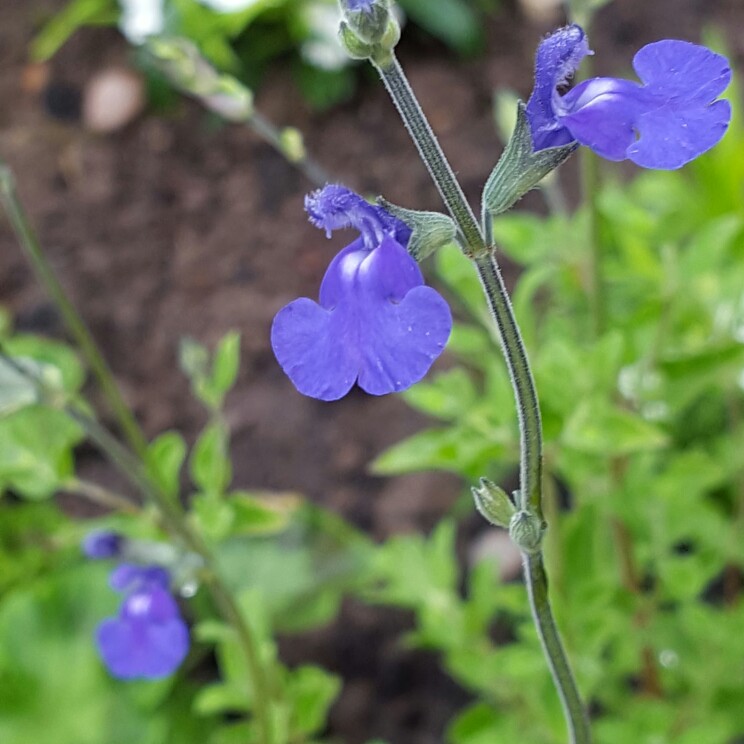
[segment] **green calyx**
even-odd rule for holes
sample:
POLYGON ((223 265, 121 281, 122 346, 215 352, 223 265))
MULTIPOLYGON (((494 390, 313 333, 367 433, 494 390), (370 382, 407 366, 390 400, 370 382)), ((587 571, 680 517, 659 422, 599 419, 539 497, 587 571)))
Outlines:
POLYGON ((449 216, 435 212, 411 210, 392 204, 379 196, 376 203, 411 228, 412 232, 407 249, 409 253, 416 261, 420 262, 440 248, 454 241, 457 234, 457 226, 449 216))
POLYGON ((383 67, 387 66, 392 58, 393 51, 400 38, 400 28, 398 23, 392 15, 388 13, 386 22, 381 34, 360 33, 359 29, 354 27, 349 19, 342 21, 339 28, 339 41, 351 58, 362 60, 368 59, 383 67))
POLYGON ((513 502, 505 491, 487 478, 480 478, 480 486, 471 488, 477 510, 492 525, 505 528, 509 527, 516 513, 516 509, 513 502))
POLYGON ((544 177, 564 162, 577 147, 575 143, 534 152, 532 137, 525 104, 519 100, 515 129, 502 155, 487 181, 483 193, 483 210, 493 216, 506 212, 529 191, 536 187, 544 177))
POLYGON ((509 531, 512 539, 522 552, 532 555, 537 554, 541 551, 542 542, 546 526, 545 522, 535 515, 524 510, 520 510, 512 515, 509 525, 509 531))
POLYGON ((380 43, 386 35, 391 18, 391 12, 388 0, 374 0, 362 6, 357 3, 352 3, 347 0, 341 0, 341 9, 345 20, 349 27, 362 41, 372 44, 380 43))

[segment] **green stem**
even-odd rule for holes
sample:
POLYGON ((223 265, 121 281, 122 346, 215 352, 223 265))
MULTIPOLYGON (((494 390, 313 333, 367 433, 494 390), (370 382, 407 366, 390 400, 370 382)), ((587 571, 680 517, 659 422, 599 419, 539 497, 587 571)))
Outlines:
POLYGON ((395 55, 391 55, 389 64, 381 66, 373 62, 420 154, 446 206, 462 233, 461 237, 468 249, 480 255, 488 251, 475 215, 467 201, 460 185, 435 136, 395 55))
POLYGON ((141 510, 138 504, 123 496, 113 492, 95 483, 73 477, 63 485, 63 489, 73 494, 84 498, 93 503, 106 508, 129 514, 136 515, 140 514, 141 510))
POLYGON ((311 182, 321 187, 333 180, 325 170, 313 159, 304 152, 298 157, 292 155, 287 149, 285 142, 282 137, 282 131, 272 122, 255 110, 246 122, 258 135, 284 157, 289 163, 297 168, 311 182))
MULTIPOLYGON (((531 516, 542 520, 541 489, 542 447, 540 414, 537 396, 527 356, 516 319, 494 255, 490 218, 484 214, 484 234, 395 56, 391 55, 383 64, 373 61, 442 197, 447 208, 459 228, 458 239, 463 250, 474 261, 492 313, 498 328, 516 399, 520 432, 520 508, 531 516)), ((524 554, 524 572, 533 616, 550 669, 562 703, 572 744, 589 744, 591 737, 589 725, 551 610, 542 555, 539 549, 536 554, 524 554)))
POLYGON ((37 278, 58 309, 68 331, 78 346, 96 379, 130 447, 141 457, 147 450, 147 441, 129 406, 125 401, 110 369, 103 357, 92 335, 57 278, 46 257, 18 195, 13 174, 9 167, 0 161, 0 198, 23 251, 37 278))
POLYGON ((525 576, 529 577, 527 584, 529 598, 533 616, 536 620, 539 631, 540 640, 558 690, 569 725, 570 741, 576 744, 587 744, 591 742, 590 724, 571 670, 557 627, 551 611, 547 580, 542 554, 523 556, 525 576))
POLYGON ((517 400, 520 434, 520 508, 530 512, 542 519, 542 428, 537 394, 527 355, 506 288, 496 259, 492 255, 476 259, 475 264, 494 319, 499 329, 502 346, 517 400))

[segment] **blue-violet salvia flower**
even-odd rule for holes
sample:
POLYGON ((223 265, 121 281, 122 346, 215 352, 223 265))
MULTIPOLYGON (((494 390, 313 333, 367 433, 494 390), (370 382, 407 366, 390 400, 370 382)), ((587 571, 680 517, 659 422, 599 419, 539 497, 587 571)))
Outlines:
POLYGON ((278 361, 300 393, 322 400, 336 400, 347 394, 356 381, 368 394, 380 395, 403 390, 420 380, 443 350, 451 332, 452 319, 448 304, 434 289, 426 287, 416 261, 405 250, 412 231, 381 207, 369 204, 357 194, 339 185, 329 185, 306 197, 306 209, 313 224, 330 234, 333 230, 353 226, 361 236, 342 250, 329 265, 320 288, 319 304, 305 297, 294 301, 277 313, 272 327, 271 342, 278 361))
MULTIPOLYGON (((96 635, 97 646, 102 659, 113 676, 122 679, 157 679, 172 674, 184 660, 189 648, 189 633, 176 601, 169 591, 171 578, 167 569, 158 565, 141 565, 122 563, 115 567, 109 578, 111 588, 126 595, 117 616, 103 621, 98 627, 96 635)), ((95 531, 83 540, 82 550, 88 558, 97 559, 124 558, 127 553, 128 538, 110 531, 95 531)))
POLYGON ((731 81, 731 69, 726 58, 698 45, 678 40, 664 40, 644 46, 634 57, 633 66, 642 83, 614 78, 594 78, 581 83, 562 96, 559 91, 577 69, 582 59, 590 52, 584 31, 576 24, 559 30, 545 39, 538 48, 535 72, 535 87, 527 106, 535 151, 578 141, 606 159, 617 161, 629 159, 641 167, 660 169, 678 169, 718 143, 726 130, 732 113, 728 101, 718 99, 731 81))
POLYGON ((104 620, 99 626, 97 632, 97 643, 100 655, 111 674, 120 679, 158 679, 172 674, 182 663, 189 650, 189 633, 176 601, 169 591, 169 573, 159 566, 138 566, 123 564, 112 573, 110 581, 112 588, 126 593, 125 599, 116 617, 104 620))

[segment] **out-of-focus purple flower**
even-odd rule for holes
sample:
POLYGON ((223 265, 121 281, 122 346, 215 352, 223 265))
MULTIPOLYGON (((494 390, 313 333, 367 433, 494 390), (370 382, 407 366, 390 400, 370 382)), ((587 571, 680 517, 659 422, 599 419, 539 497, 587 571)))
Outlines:
MULTIPOLYGON (((189 650, 189 634, 187 625, 182 618, 176 601, 169 591, 170 574, 163 566, 122 563, 114 568, 109 578, 111 588, 126 595, 116 617, 106 619, 99 625, 96 635, 98 649, 102 659, 113 676, 122 679, 156 679, 172 674, 182 662, 189 650)), ((126 538, 114 532, 93 532, 83 541, 83 551, 90 559, 122 558, 126 538)))
POLYGON ((126 597, 117 617, 106 619, 99 626, 97 632, 97 642, 100 655, 112 675, 121 679, 156 679, 170 675, 179 667, 188 653, 189 645, 188 629, 180 614, 177 603, 170 593, 158 583, 143 583, 126 597))
POLYGON ((634 57, 633 66, 642 83, 613 78, 594 78, 581 83, 564 95, 558 92, 573 74, 584 57, 590 53, 585 34, 579 26, 573 25, 555 32, 540 44, 537 55, 535 87, 527 106, 535 151, 576 141, 589 147, 602 157, 615 161, 629 159, 642 167, 658 169, 677 169, 713 147, 725 134, 731 115, 730 103, 718 99, 730 82, 731 70, 727 59, 699 45, 677 40, 664 40, 644 46, 634 57))
POLYGON ((97 531, 89 534, 84 538, 82 545, 83 552, 88 558, 95 559, 108 559, 120 556, 126 538, 118 533, 107 531, 97 531))
POLYGON ((354 227, 361 235, 332 259, 321 285, 319 303, 303 297, 284 307, 275 317, 271 334, 272 346, 278 361, 300 393, 322 400, 336 400, 347 394, 356 381, 368 394, 379 395, 404 390, 420 380, 443 350, 451 332, 452 318, 447 302, 434 290, 425 286, 418 265, 405 249, 411 230, 379 206, 372 205, 350 190, 338 185, 329 185, 307 197, 306 206, 311 222, 329 235, 335 229, 354 227))

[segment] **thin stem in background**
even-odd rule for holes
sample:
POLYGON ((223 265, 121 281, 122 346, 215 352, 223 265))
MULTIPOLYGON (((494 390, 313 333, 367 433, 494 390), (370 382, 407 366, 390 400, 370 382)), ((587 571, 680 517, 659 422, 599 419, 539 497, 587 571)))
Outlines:
POLYGON ((63 485, 64 491, 87 500, 101 507, 133 515, 139 515, 142 511, 139 504, 121 495, 92 482, 74 477, 63 485))
MULTIPOLYGON (((484 214, 484 234, 395 56, 382 64, 373 61, 442 197, 447 208, 459 228, 459 241, 463 250, 475 263, 492 312, 498 327, 516 399, 520 430, 520 507, 532 516, 542 519, 541 492, 542 446, 539 406, 531 372, 519 329, 494 254, 490 231, 490 218, 484 214)), ((523 554, 524 572, 534 621, 562 704, 572 744, 589 744, 591 740, 589 723, 552 614, 542 553, 523 554)))
POLYGON ((259 136, 284 157, 289 163, 295 167, 311 182, 321 187, 333 180, 327 172, 311 157, 303 151, 299 157, 292 156, 288 151, 286 144, 282 136, 282 130, 258 111, 254 111, 252 115, 246 122, 253 130, 259 136))
POLYGON ((107 401, 129 446, 141 457, 146 453, 148 444, 143 432, 122 395, 111 370, 102 355, 90 331, 57 278, 42 248, 18 195, 13 174, 10 168, 0 160, 0 198, 23 251, 34 272, 35 276, 57 308, 68 331, 79 348, 107 401))

